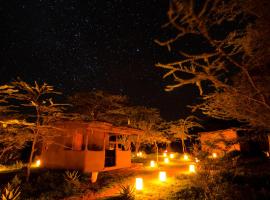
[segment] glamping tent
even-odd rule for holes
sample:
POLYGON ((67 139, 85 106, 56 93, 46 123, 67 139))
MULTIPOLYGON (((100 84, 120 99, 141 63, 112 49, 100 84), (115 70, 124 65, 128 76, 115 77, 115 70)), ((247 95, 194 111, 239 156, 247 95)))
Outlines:
POLYGON ((96 178, 93 178, 93 173, 97 175, 98 172, 112 170, 121 168, 130 167, 131 165, 130 137, 133 135, 137 135, 142 134, 142 131, 136 129, 124 127, 116 127, 109 123, 95 121, 91 122, 66 121, 57 124, 57 135, 50 144, 45 144, 42 149, 41 158, 42 166, 54 169, 74 169, 86 172, 92 172, 92 180, 94 183, 96 178))

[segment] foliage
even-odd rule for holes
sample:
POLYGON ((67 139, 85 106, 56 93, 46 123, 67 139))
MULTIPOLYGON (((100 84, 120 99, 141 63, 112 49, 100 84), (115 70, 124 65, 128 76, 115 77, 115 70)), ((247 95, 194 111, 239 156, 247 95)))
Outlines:
POLYGON ((53 171, 41 171, 37 173, 33 173, 32 178, 28 181, 30 182, 25 182, 21 185, 22 193, 22 198, 31 200, 32 199, 43 199, 61 199, 68 196, 80 194, 84 191, 84 188, 82 187, 81 180, 76 178, 74 182, 72 181, 68 182, 65 178, 66 177, 65 172, 63 175, 63 171, 59 171, 55 170, 53 171))
POLYGON ((45 83, 40 85, 36 82, 32 85, 25 82, 21 80, 17 80, 12 82, 9 86, 7 86, 1 91, 1 95, 8 94, 5 98, 5 103, 7 103, 9 108, 8 118, 1 122, 5 127, 4 134, 1 135, 2 139, 1 141, 5 152, 5 148, 19 148, 14 146, 20 145, 24 145, 25 143, 30 141, 32 143, 30 156, 28 165, 27 174, 27 179, 29 179, 30 173, 30 169, 34 155, 35 150, 36 151, 38 143, 43 142, 52 142, 52 138, 55 136, 55 132, 53 130, 55 127, 51 124, 59 119, 64 117, 63 113, 64 109, 64 104, 54 104, 52 97, 55 95, 60 93, 55 91, 53 87, 45 83), (8 126, 12 126, 11 129, 11 133, 8 126), (13 142, 15 136, 16 142, 13 142), (12 92, 8 91, 12 90, 12 92))
POLYGON ((101 91, 96 91, 76 93, 69 97, 69 102, 73 104, 73 109, 77 112, 82 115, 82 117, 88 120, 103 120, 108 121, 113 113, 110 112, 110 111, 121 108, 127 101, 127 97, 126 96, 116 95, 111 94, 101 91))
POLYGON ((204 193, 202 189, 198 187, 196 187, 190 186, 192 187, 188 187, 177 192, 173 194, 169 197, 169 199, 182 200, 187 200, 185 199, 194 200, 205 200, 204 193))
POLYGON ((21 193, 20 185, 21 183, 20 179, 16 176, 11 180, 11 183, 7 183, 7 185, 2 189, 3 191, 1 197, 2 200, 16 200, 20 199, 21 193))
POLYGON ((120 186, 121 188, 120 194, 119 196, 119 200, 135 200, 135 188, 132 186, 128 185, 126 186, 122 185, 120 186))
POLYGON ((70 172, 71 171, 65 171, 64 178, 65 176, 65 181, 69 184, 76 187, 79 187, 80 182, 79 180, 80 174, 79 176, 78 171, 74 171, 70 172))
MULTIPOLYGON (((200 191, 202 199, 216 200, 217 199, 256 199, 260 197, 259 199, 268 199, 270 194, 264 189, 269 187, 269 181, 264 181, 268 178, 264 177, 269 175, 267 175, 267 170, 261 171, 258 175, 257 168, 263 164, 259 163, 254 169, 256 171, 248 172, 251 168, 250 163, 245 163, 245 165, 240 164, 241 158, 239 153, 233 152, 225 154, 225 156, 213 159, 210 159, 206 153, 202 152, 194 152, 199 158, 200 162, 196 164, 196 174, 191 177, 192 187, 194 187, 190 192, 194 194, 192 195, 199 194, 195 191, 200 191), (245 181, 238 181, 243 179, 245 181)), ((178 195, 182 195, 182 193, 188 191, 180 191, 178 195)), ((265 166, 266 164, 266 170, 268 167, 268 163, 264 161, 265 166)))
POLYGON ((174 122, 172 122, 169 124, 170 128, 169 129, 169 133, 172 134, 172 137, 181 141, 183 153, 187 152, 186 151, 185 140, 190 138, 193 136, 189 134, 189 131, 193 128, 197 127, 202 128, 202 126, 197 122, 193 120, 197 119, 197 118, 193 116, 190 116, 185 119, 180 119, 174 122))
POLYGON ((200 2, 192 0, 187 1, 179 0, 172 0, 170 6, 168 13, 169 22, 163 26, 164 28, 173 29, 172 37, 163 41, 155 40, 159 45, 167 47, 169 51, 172 51, 179 55, 178 60, 170 63, 164 64, 159 63, 155 66, 167 71, 162 78, 170 77, 174 79, 174 84, 169 85, 165 88, 168 91, 191 84, 195 85, 199 89, 200 95, 205 94, 204 99, 205 103, 194 107, 194 109, 199 109, 206 115, 223 119, 236 119, 247 123, 253 127, 265 128, 269 129, 270 108, 269 101, 269 75, 270 71, 267 67, 269 64, 269 59, 267 55, 269 54, 269 33, 270 31, 268 23, 269 19, 269 1, 263 0, 256 5, 251 1, 232 0, 228 1, 218 0, 200 2), (191 43, 197 47, 193 50, 182 48, 186 45, 179 46, 176 42, 184 40, 196 40, 201 42, 200 49, 197 43, 191 43))

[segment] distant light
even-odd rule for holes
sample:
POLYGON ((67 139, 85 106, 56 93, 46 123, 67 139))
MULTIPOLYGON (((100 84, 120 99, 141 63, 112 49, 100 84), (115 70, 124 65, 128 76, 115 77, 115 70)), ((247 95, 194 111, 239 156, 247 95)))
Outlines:
POLYGON ((212 157, 215 158, 217 158, 217 153, 212 153, 212 157))
POLYGON ((160 173, 159 171, 159 180, 163 182, 165 182, 167 178, 166 173, 165 171, 161 171, 160 173))
POLYGON ((166 150, 163 152, 167 153, 169 151, 166 150))
POLYGON ((189 164, 189 172, 191 173, 195 173, 195 165, 191 164, 190 166, 189 164))
POLYGON ((37 160, 36 163, 36 167, 40 167, 41 163, 41 160, 37 160))
POLYGON ((142 190, 143 188, 143 179, 141 178, 136 178, 136 190, 142 190))
POLYGON ((137 155, 138 157, 142 157, 143 153, 142 155, 142 152, 138 152, 137 155))
POLYGON ((163 157, 167 157, 167 153, 165 151, 163 154, 163 157))
POLYGON ((183 158, 186 162, 187 161, 189 160, 189 156, 186 154, 184 154, 183 158))
POLYGON ((195 162, 198 163, 200 160, 197 158, 195 158, 195 162))
POLYGON ((150 163, 150 167, 155 167, 156 165, 155 161, 151 160, 150 163))
POLYGON ((8 124, 4 123, 2 124, 3 128, 6 128, 8 126, 6 125, 8 124))
POLYGON ((164 162, 167 163, 169 163, 169 158, 165 157, 167 158, 164 158, 164 162))
POLYGON ((170 156, 171 160, 172 159, 175 157, 173 153, 171 153, 170 156))

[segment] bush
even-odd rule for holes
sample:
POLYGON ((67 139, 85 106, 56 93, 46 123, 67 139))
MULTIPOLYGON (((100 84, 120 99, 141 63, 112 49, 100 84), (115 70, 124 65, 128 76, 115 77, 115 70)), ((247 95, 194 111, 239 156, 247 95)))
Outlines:
POLYGON ((188 200, 186 199, 193 200, 201 200, 205 199, 204 194, 204 192, 202 188, 196 187, 190 187, 183 189, 178 192, 177 192, 170 197, 169 199, 176 200, 188 200))

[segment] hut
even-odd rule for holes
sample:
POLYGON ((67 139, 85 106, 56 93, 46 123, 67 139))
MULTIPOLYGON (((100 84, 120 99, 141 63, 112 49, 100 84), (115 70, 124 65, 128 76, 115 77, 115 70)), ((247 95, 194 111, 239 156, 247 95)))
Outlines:
POLYGON ((53 169, 69 169, 80 170, 84 172, 92 172, 92 182, 95 182, 97 177, 98 172, 130 167, 131 165, 131 152, 130 148, 131 144, 130 139, 131 135, 138 135, 143 134, 141 130, 125 127, 117 127, 109 123, 94 121, 90 122, 72 121, 64 121, 66 122, 57 123, 56 128, 57 126, 56 136, 52 142, 43 145, 41 156, 40 156, 43 167, 53 169))

